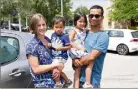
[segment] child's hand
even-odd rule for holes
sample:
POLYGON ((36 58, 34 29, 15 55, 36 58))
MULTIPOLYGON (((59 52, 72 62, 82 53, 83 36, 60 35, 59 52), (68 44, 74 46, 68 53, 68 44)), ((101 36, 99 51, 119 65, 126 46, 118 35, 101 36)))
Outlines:
POLYGON ((61 51, 61 47, 57 47, 59 48, 56 48, 56 51, 61 51))
POLYGON ((52 46, 52 44, 50 43, 48 43, 48 48, 51 48, 52 46))
POLYGON ((85 52, 85 49, 83 48, 78 49, 83 52, 85 52))

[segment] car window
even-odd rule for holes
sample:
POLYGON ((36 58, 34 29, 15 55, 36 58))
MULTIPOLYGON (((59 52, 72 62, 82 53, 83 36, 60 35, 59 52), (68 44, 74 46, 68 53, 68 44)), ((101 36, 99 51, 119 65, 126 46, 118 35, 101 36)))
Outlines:
POLYGON ((133 38, 138 38, 138 31, 134 31, 136 32, 131 32, 133 38))
POLYGON ((124 35, 123 31, 117 31, 113 30, 115 31, 108 31, 109 38, 110 37, 124 37, 124 35))
POLYGON ((1 36, 0 39, 0 45, 1 43, 0 48, 0 64, 2 65, 8 63, 9 63, 14 60, 16 59, 19 54, 19 41, 15 38, 3 36, 1 36))
POLYGON ((65 35, 66 34, 70 34, 68 33, 73 29, 75 28, 72 26, 66 26, 64 30, 65 35))

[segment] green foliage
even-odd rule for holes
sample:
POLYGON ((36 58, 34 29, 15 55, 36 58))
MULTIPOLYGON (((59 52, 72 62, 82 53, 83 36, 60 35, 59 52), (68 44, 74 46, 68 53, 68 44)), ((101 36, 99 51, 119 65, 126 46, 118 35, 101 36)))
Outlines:
POLYGON ((129 27, 129 29, 134 30, 138 30, 138 26, 133 26, 129 27))
POLYGON ((86 16, 89 12, 88 8, 84 6, 81 6, 77 8, 74 12, 75 13, 82 12, 86 14, 86 16))
POLYGON ((116 21, 130 21, 132 19, 138 19, 138 0, 112 0, 113 3, 111 7, 109 8, 113 10, 111 12, 110 15, 110 19, 116 21))
POLYGON ((8 18, 10 14, 11 16, 13 12, 16 12, 21 14, 21 16, 25 16, 30 14, 30 12, 31 14, 33 10, 31 8, 31 4, 30 6, 31 0, 1 0, 0 3, 1 8, 0 9, 0 18, 8 18))
MULTIPOLYGON (((0 19, 5 19, 3 20, 7 19, 7 21, 10 14, 11 16, 11 12, 12 14, 14 10, 17 10, 18 13, 20 13, 21 17, 24 18, 33 14, 34 13, 41 13, 48 21, 48 25, 51 26, 51 22, 52 18, 56 16, 57 15, 61 15, 61 0, 0 0, 0 19)), ((70 1, 72 0, 63 0, 63 10, 64 16, 67 20, 71 18, 72 16, 70 9, 71 9, 71 5, 70 1)), ((17 17, 19 16, 14 16, 17 17)))

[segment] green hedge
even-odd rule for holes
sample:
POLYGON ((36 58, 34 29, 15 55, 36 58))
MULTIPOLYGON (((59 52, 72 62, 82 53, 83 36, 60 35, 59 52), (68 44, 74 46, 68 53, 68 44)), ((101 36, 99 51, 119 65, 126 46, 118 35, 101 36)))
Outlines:
POLYGON ((138 26, 134 26, 136 27, 129 27, 129 29, 136 30, 138 30, 138 26))

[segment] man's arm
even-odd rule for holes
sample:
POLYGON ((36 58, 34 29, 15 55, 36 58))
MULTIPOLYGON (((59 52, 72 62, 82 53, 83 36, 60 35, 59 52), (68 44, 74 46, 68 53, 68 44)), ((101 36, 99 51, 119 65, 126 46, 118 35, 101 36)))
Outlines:
POLYGON ((86 56, 82 57, 80 61, 80 64, 85 65, 87 65, 90 61, 94 61, 101 53, 102 52, 98 50, 94 50, 86 56))
POLYGON ((109 41, 109 37, 106 33, 102 33, 98 38, 96 43, 93 47, 93 49, 91 53, 88 53, 90 54, 82 58, 83 59, 79 62, 82 63, 83 65, 89 63, 87 62, 93 61, 102 53, 106 53, 108 46, 109 41))

